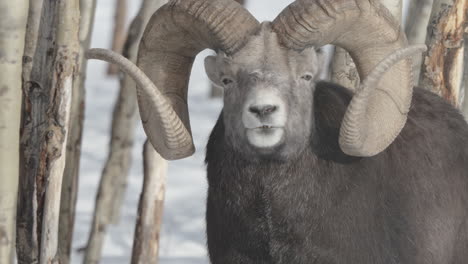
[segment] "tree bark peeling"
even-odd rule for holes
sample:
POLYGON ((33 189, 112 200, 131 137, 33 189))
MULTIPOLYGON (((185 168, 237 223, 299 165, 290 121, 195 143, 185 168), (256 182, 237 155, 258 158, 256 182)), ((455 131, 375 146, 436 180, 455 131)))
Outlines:
POLYGON ((58 21, 56 35, 57 33, 57 54, 55 60, 55 66, 52 75, 52 110, 53 118, 49 119, 53 122, 49 126, 49 131, 47 135, 49 158, 48 156, 49 169, 49 173, 45 187, 45 194, 40 253, 40 264, 46 264, 51 263, 58 258, 58 242, 60 204, 63 176, 65 168, 66 154, 73 86, 78 72, 79 35, 80 9, 78 0, 64 0, 59 2, 57 11, 58 21))
POLYGON ((65 156, 73 81, 77 70, 79 14, 78 0, 61 0, 59 1, 43 1, 41 10, 38 2, 31 5, 36 7, 32 17, 28 21, 29 30, 26 40, 30 46, 25 50, 23 82, 24 102, 20 149, 22 158, 21 167, 17 230, 18 234, 17 250, 18 254, 18 263, 49 263, 56 260, 58 240, 58 227, 61 186, 65 163, 65 156))
POLYGON ((430 49, 425 57, 420 81, 420 85, 437 93, 443 97, 456 107, 460 107, 460 93, 463 77, 464 43, 463 35, 465 30, 468 13, 468 0, 453 0, 439 1, 435 0, 430 24, 428 30, 428 34, 426 43, 430 49))

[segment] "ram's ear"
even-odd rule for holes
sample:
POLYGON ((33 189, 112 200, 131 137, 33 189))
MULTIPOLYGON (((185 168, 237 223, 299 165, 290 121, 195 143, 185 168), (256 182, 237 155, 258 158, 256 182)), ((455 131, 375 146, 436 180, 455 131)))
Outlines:
POLYGON ((217 86, 221 87, 221 78, 222 74, 219 63, 217 56, 207 56, 204 61, 205 69, 207 75, 211 82, 217 86))
POLYGON ((205 58, 205 69, 207 74, 209 78, 216 86, 223 87, 221 80, 226 77, 230 78, 234 80, 236 75, 237 69, 238 68, 235 63, 232 62, 231 58, 220 52, 217 56, 209 56, 205 58))

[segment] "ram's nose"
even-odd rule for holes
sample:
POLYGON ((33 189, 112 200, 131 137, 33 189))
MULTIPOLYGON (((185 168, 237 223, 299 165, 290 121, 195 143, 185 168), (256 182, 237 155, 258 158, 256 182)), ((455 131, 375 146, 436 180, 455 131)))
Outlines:
POLYGON ((271 105, 267 104, 269 105, 251 105, 249 108, 249 112, 255 115, 260 118, 262 118, 270 115, 277 111, 278 107, 277 105, 271 105))

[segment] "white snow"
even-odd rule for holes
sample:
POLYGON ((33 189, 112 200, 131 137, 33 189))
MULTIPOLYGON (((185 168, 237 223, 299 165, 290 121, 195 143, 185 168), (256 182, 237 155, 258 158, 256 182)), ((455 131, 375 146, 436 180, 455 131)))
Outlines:
MULTIPOLYGON (((194 156, 180 161, 171 162, 169 166, 168 181, 160 248, 161 264, 208 263, 206 247, 204 215, 207 186, 205 177, 204 154, 208 137, 222 107, 221 99, 214 100, 209 98, 209 83, 202 66, 203 59, 209 52, 204 52, 197 57, 190 83, 189 96, 190 113, 194 139, 197 150, 194 156)), ((109 78, 106 74, 107 64, 92 60, 88 65, 85 130, 83 140, 80 180, 76 222, 74 234, 72 264, 82 263, 82 254, 76 251, 86 245, 92 217, 96 192, 104 162, 107 156, 112 111, 119 87, 117 78, 109 78)), ((137 207, 142 181, 142 147, 145 136, 139 123, 133 150, 133 165, 130 173, 126 195, 122 211, 120 224, 109 227, 103 251, 103 264, 130 263, 130 259, 137 207)), ((95 25, 91 47, 110 48, 115 0, 98 0, 97 5, 95 25)), ((272 20, 292 0, 248 0, 247 7, 259 21, 272 20)), ((130 18, 136 14, 140 1, 128 1, 130 18)))

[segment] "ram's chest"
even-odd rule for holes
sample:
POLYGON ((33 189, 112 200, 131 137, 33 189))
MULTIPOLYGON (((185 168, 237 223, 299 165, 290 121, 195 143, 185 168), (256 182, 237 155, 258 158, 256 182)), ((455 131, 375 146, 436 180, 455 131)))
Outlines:
POLYGON ((294 244, 302 244, 308 237, 316 222, 314 218, 318 217, 314 212, 313 183, 310 171, 308 176, 297 174, 291 175, 287 168, 266 166, 248 166, 238 170, 229 169, 214 177, 209 177, 209 199, 211 203, 211 216, 216 215, 216 221, 224 230, 228 229, 233 231, 234 240, 238 239, 244 243, 251 243, 250 247, 258 247, 271 257, 274 258, 278 250, 291 251, 284 247, 294 247, 294 244))

